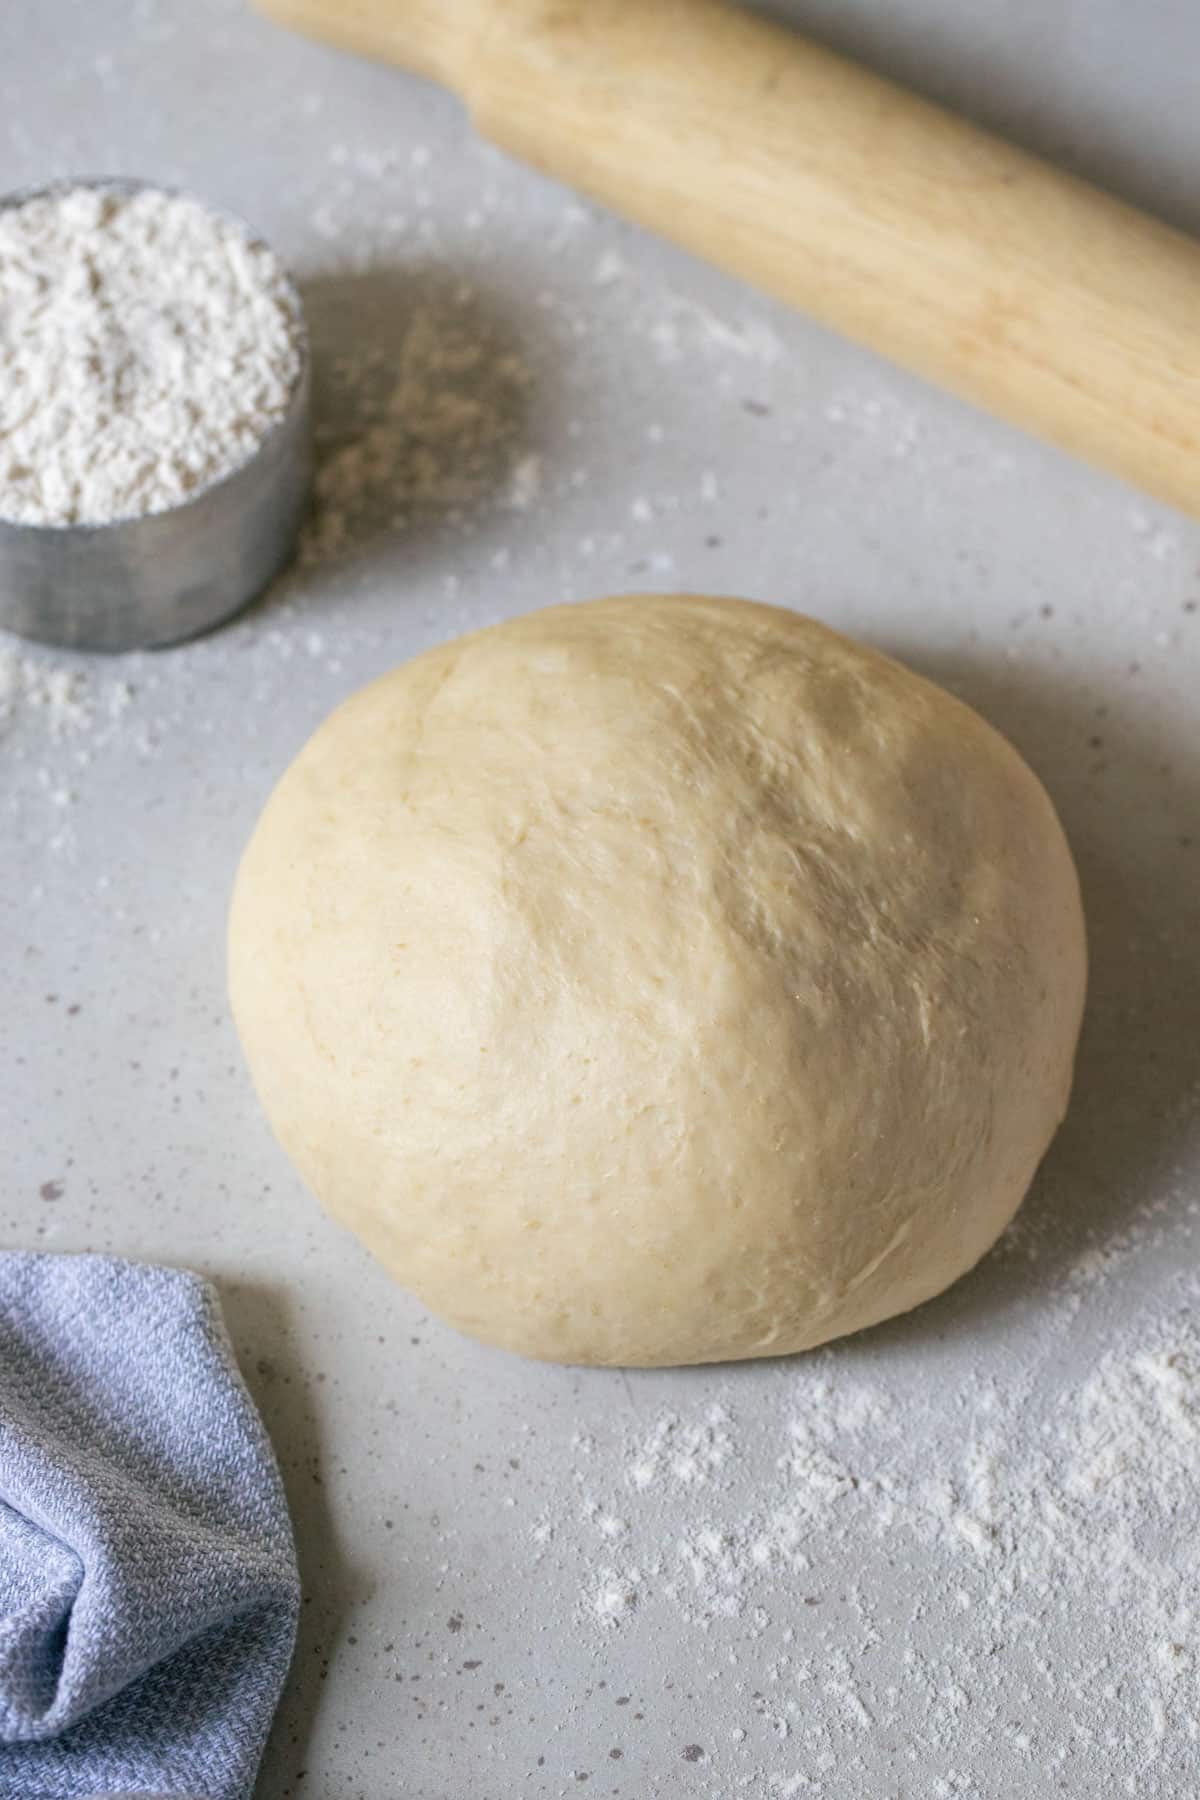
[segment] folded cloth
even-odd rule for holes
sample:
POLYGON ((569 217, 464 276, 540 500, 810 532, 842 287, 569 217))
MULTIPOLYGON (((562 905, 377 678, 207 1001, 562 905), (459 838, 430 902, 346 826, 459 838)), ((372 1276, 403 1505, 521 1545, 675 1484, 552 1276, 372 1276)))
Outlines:
POLYGON ((299 1606, 298 1575, 284 1494, 270 1444, 237 1369, 214 1290, 195 1274, 98 1257, 0 1253, 0 1800, 81 1800, 85 1796, 187 1796, 189 1800, 247 1800, 292 1653, 299 1606))

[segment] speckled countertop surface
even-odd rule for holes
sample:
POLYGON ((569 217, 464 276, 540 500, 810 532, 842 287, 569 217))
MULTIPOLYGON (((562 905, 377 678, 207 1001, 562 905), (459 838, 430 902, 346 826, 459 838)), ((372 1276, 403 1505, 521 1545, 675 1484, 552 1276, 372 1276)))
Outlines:
MULTIPOLYGON (((0 13, 0 189, 74 171, 124 171, 188 185, 254 219, 302 277, 317 354, 324 494, 299 567, 234 627, 178 652, 94 662, 0 642, 0 932, 3 944, 0 1243, 125 1253, 193 1265, 218 1280, 246 1372, 281 1451, 308 1592, 299 1655, 261 1781, 262 1800, 447 1800, 555 1795, 1087 1796, 1192 1794, 1200 1730, 1195 1631, 1200 1355, 1193 1327, 1200 1167, 1200 528, 945 399, 519 169, 469 137, 454 103, 417 83, 289 39, 225 0, 46 0, 0 13), (1083 873, 1095 968, 1075 1106, 1017 1225, 977 1273, 917 1314, 796 1364, 630 1375, 528 1366, 459 1339, 424 1316, 310 1203, 271 1142, 240 1066, 223 991, 223 922, 235 860, 273 779, 325 712, 362 679, 445 635, 543 602, 649 585, 724 590, 799 605, 897 652, 977 704, 1033 761, 1061 809, 1083 873)), ((948 0, 797 0, 776 10, 1200 231, 1200 21, 1188 1, 954 5, 948 0)))

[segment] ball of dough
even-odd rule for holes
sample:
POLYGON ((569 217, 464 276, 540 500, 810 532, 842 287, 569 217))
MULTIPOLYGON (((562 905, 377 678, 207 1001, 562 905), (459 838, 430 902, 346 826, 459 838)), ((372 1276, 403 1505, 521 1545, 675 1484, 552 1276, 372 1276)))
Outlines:
POLYGON ((231 914, 231 983, 235 1018, 262 1102, 284 1148, 320 1199, 433 1311, 468 1333, 538 1358, 596 1364, 676 1364, 793 1353, 916 1306, 974 1265, 1014 1213, 1066 1107, 1085 984, 1085 947, 1077 875, 1047 794, 1014 749, 967 707, 890 660, 792 612, 728 599, 650 596, 558 607, 480 631, 426 653, 352 696, 317 732, 276 787, 242 862, 231 914))

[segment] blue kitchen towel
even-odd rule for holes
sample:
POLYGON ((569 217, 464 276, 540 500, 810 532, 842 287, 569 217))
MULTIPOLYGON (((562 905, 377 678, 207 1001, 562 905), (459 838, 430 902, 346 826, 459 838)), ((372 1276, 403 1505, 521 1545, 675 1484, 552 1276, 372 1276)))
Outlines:
POLYGON ((98 1257, 0 1253, 0 1800, 82 1800, 82 1796, 187 1796, 189 1800, 248 1800, 292 1652, 299 1606, 298 1576, 286 1502, 270 1445, 235 1363, 214 1290, 195 1274, 98 1257))

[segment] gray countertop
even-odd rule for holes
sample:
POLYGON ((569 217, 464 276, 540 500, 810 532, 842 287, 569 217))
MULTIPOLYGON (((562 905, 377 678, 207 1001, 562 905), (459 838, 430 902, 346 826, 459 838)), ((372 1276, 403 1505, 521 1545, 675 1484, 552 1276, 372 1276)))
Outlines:
MULTIPOLYGON (((218 1281, 247 1374, 281 1454, 308 1593, 297 1662, 262 1773, 261 1800, 455 1800, 465 1795, 896 1796, 1192 1795, 1200 1739, 1195 1623, 1200 1350, 1192 1325, 1200 1171, 1200 527, 954 403, 537 178, 471 138, 453 101, 419 83, 288 38, 228 0, 46 0, 0 13, 0 190, 71 172, 126 172, 187 185, 251 217, 300 275, 316 345, 323 477, 301 562, 254 610, 212 638, 160 655, 89 661, 0 640, 0 929, 5 953, 0 1243, 103 1250, 196 1266, 218 1281), (223 919, 236 860, 274 778, 333 703, 377 671, 460 629, 553 601, 655 586, 725 591, 796 605, 891 649, 977 705, 1015 741, 1049 785, 1077 851, 1089 918, 1094 972, 1074 1108, 1016 1225, 976 1273, 917 1314, 795 1363, 628 1375, 527 1365, 458 1338, 422 1314, 309 1200, 270 1139, 239 1061, 223 986, 223 919)), ((1200 18, 1188 0, 957 4, 942 0, 796 0, 776 11, 1200 231, 1200 18)))

